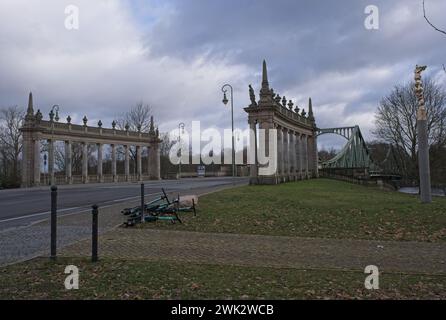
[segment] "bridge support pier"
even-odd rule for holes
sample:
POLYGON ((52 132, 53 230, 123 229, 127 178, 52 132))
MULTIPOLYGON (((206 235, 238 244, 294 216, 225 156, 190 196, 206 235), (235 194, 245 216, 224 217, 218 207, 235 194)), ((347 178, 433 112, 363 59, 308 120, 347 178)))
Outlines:
MULTIPOLYGON (((297 107, 293 109, 294 103, 284 97, 282 98, 270 89, 267 74, 266 62, 263 62, 262 85, 260 91, 260 98, 257 102, 253 88, 250 86, 250 95, 251 103, 248 107, 244 109, 248 114, 248 121, 251 129, 255 129, 255 123, 259 123, 260 129, 274 129, 277 135, 275 139, 275 153, 270 155, 269 150, 265 153, 273 157, 276 164, 276 169, 275 174, 269 175, 261 174, 264 165, 255 166, 251 165, 251 183, 268 184, 276 184, 305 178, 309 178, 309 168, 318 165, 308 162, 318 161, 314 156, 314 150, 307 147, 306 139, 313 136, 317 130, 312 108, 311 99, 309 101, 308 115, 297 107)), ((267 130, 265 137, 265 147, 269 147, 269 134, 267 130)), ((259 159, 262 155, 262 141, 259 141, 259 150, 260 154, 259 159)))

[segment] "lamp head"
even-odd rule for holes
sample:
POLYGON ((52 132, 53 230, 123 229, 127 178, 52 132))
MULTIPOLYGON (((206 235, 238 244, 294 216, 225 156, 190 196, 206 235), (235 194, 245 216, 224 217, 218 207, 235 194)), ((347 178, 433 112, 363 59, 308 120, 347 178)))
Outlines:
POLYGON ((227 105, 228 101, 226 94, 226 92, 224 92, 224 96, 222 101, 224 105, 227 105))

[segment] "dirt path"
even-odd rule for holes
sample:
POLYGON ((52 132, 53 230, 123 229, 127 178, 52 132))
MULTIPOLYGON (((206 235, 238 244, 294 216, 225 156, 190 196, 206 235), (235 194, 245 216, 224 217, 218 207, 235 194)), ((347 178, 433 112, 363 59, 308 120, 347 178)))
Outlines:
MULTIPOLYGON (((439 244, 416 242, 373 241, 302 238, 291 237, 209 233, 174 231, 165 231, 149 229, 129 229, 119 228, 101 235, 99 243, 101 257, 128 259, 167 260, 228 265, 277 267, 305 269, 336 269, 363 270, 368 265, 377 265, 382 272, 420 273, 431 274, 446 274, 446 244, 439 244)), ((90 241, 82 241, 65 248, 63 252, 63 256, 89 256, 91 246, 90 241)))

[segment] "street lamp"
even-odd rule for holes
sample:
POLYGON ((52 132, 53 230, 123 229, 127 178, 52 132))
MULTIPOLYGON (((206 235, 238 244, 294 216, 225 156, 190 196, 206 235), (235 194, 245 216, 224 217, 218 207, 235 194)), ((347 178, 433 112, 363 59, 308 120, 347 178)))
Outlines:
POLYGON ((181 165, 182 151, 181 138, 181 134, 184 133, 185 124, 183 123, 179 123, 178 127, 179 131, 178 142, 179 142, 180 150, 179 148, 180 153, 179 164, 179 179, 181 179, 181 165))
POLYGON ((229 84, 225 84, 222 88, 222 92, 224 93, 222 101, 224 105, 227 105, 229 101, 228 101, 226 93, 229 90, 226 88, 229 88, 231 97, 231 112, 232 138, 232 176, 235 177, 235 157, 234 138, 234 129, 233 110, 233 87, 229 84))

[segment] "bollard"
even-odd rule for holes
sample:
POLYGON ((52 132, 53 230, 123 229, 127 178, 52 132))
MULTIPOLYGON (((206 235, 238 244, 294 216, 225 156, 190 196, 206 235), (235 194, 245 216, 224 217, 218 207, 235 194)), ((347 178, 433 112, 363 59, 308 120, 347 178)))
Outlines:
POLYGON ((57 186, 52 185, 54 186, 51 186, 51 219, 50 217, 51 223, 51 229, 50 252, 50 257, 53 261, 54 260, 56 259, 57 249, 57 186))
POLYGON ((98 206, 93 204, 92 209, 92 262, 97 262, 98 260, 98 206))
POLYGON ((144 187, 144 183, 141 183, 141 223, 144 223, 145 221, 144 212, 144 208, 145 204, 144 201, 144 191, 145 193, 144 187))

